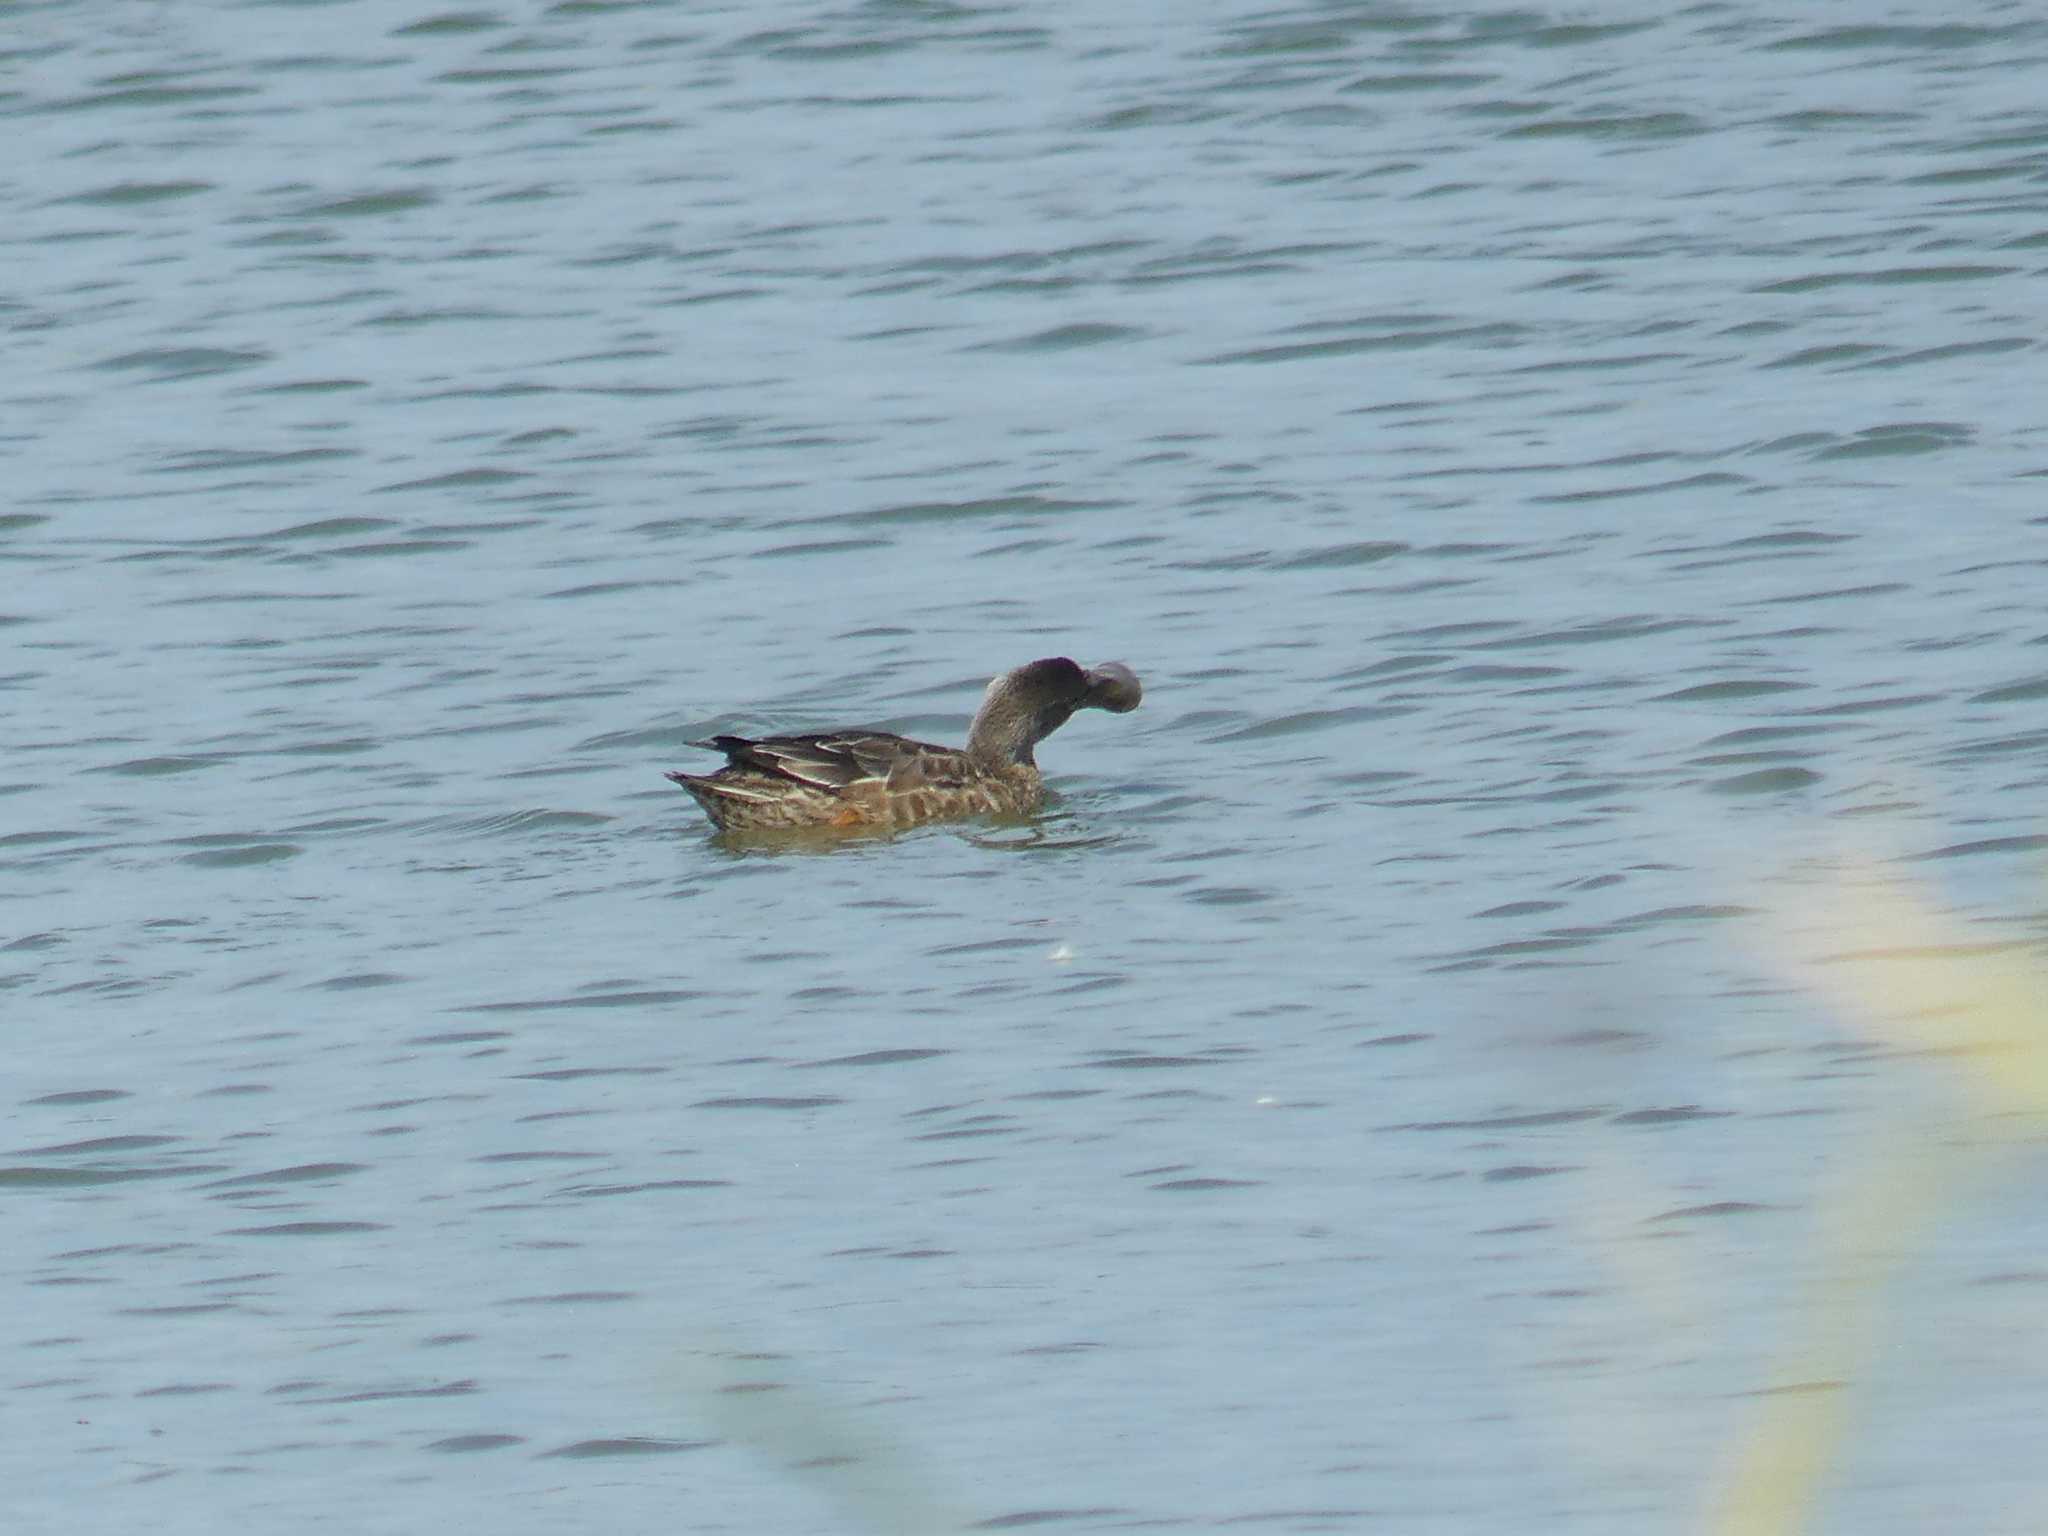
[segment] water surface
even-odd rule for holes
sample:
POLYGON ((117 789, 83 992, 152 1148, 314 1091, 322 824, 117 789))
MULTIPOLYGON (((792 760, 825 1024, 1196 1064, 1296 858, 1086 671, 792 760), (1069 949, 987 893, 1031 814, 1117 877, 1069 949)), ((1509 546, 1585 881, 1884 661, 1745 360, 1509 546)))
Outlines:
MULTIPOLYGON (((1689 1525, 1802 1329, 1810 1237, 1832 1185, 1912 1105, 1970 1141, 1934 1070, 1794 983, 1776 955, 1839 949, 1819 862, 1851 845, 1900 859, 1991 942, 2038 945, 2047 685, 2039 418, 2048 26, 2012 7, 1960 24, 1923 7, 1588 9, 1032 5, 420 7, 379 3, 15 8, 0 181, 3 738, 0 975, 7 1003, 6 1509, 19 1530, 146 1522, 154 1529, 810 1530, 979 1520, 1063 1527, 1640 1531, 1689 1525), (1148 687, 1137 714, 1081 716, 1040 751, 1060 802, 1034 824, 936 828, 814 855, 729 848, 659 775, 712 731, 866 724, 957 740, 989 674, 1042 654, 1129 660, 1148 687)), ((1855 1392, 1862 1430, 1828 1509, 1843 1530, 2018 1529, 2033 1488, 2039 1216, 1988 1181, 1902 1280, 1893 1349, 1855 1392)))

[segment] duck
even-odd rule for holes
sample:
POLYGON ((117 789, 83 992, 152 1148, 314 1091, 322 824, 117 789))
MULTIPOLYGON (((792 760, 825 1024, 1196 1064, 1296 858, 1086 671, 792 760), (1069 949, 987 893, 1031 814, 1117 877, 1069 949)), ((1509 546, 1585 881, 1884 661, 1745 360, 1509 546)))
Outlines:
POLYGON ((1136 675, 1121 661, 1084 668, 1066 656, 1031 661, 991 680, 971 724, 964 748, 952 748, 871 729, 759 737, 720 735, 692 745, 724 753, 726 764, 708 775, 671 771, 664 775, 692 796, 723 832, 777 831, 811 828, 898 829, 930 821, 990 814, 1028 814, 1043 805, 1047 789, 1034 757, 1035 747, 1082 708, 1124 714, 1138 707, 1144 692, 1136 675))

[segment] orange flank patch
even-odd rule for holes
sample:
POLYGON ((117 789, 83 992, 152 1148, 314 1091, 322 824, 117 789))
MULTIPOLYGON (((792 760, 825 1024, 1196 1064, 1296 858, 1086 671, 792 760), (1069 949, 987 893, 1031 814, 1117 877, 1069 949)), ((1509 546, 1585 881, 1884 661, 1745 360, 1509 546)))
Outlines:
POLYGON ((861 825, 864 819, 857 808, 849 806, 840 812, 833 818, 832 825, 842 828, 851 828, 861 825))

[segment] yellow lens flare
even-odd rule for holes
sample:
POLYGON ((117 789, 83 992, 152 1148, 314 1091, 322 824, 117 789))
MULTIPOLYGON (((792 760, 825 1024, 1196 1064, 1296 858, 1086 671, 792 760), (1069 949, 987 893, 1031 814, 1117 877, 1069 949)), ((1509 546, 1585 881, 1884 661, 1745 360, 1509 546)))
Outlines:
MULTIPOLYGON (((1900 1117, 1880 1129, 1860 1155, 1844 1157, 1845 1183, 1832 1198, 1819 1202, 1815 1279, 1799 1319, 1800 1341, 1782 1361, 1722 1480, 1707 1528, 1718 1536, 1780 1536, 1807 1529, 1829 1476, 1838 1468, 1859 1382, 1896 1331, 1885 1305, 1886 1284, 1922 1245, 1942 1202, 1985 1143, 2034 1135, 2048 1106, 2048 986, 2032 942, 1983 942, 1898 880, 1864 865, 1821 890, 1834 945, 1807 973, 1864 1032, 1901 1050, 1939 1055, 1958 1066, 1957 1082, 1980 1112, 1966 1140, 1924 1118, 1900 1117)), ((1811 908, 1797 925, 1810 927, 1811 908)))
MULTIPOLYGON (((1900 884, 1867 872, 1838 890, 1841 931, 1854 946, 1823 957, 1820 982, 1863 1022, 1896 1045, 1951 1055, 1964 1067, 1964 1086, 1994 1115, 2033 1115, 2048 1110, 2048 983, 2028 941, 1984 942, 1900 884)), ((2037 1127, 1993 1127, 2018 1134, 2037 1127)))

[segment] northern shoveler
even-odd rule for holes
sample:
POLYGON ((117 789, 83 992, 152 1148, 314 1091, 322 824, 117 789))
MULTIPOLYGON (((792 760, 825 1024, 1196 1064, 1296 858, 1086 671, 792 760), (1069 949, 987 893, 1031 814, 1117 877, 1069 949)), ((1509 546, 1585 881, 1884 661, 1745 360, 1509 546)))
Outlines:
POLYGON ((723 735, 697 745, 725 753, 727 765, 706 776, 671 771, 665 775, 691 794, 721 830, 762 831, 814 827, 902 827, 946 817, 1029 812, 1042 804, 1046 790, 1032 751, 1082 707, 1125 713, 1137 707, 1143 692, 1130 668, 1116 661, 1085 670, 1068 657, 1036 660, 992 680, 961 750, 872 730, 753 738, 723 735))

